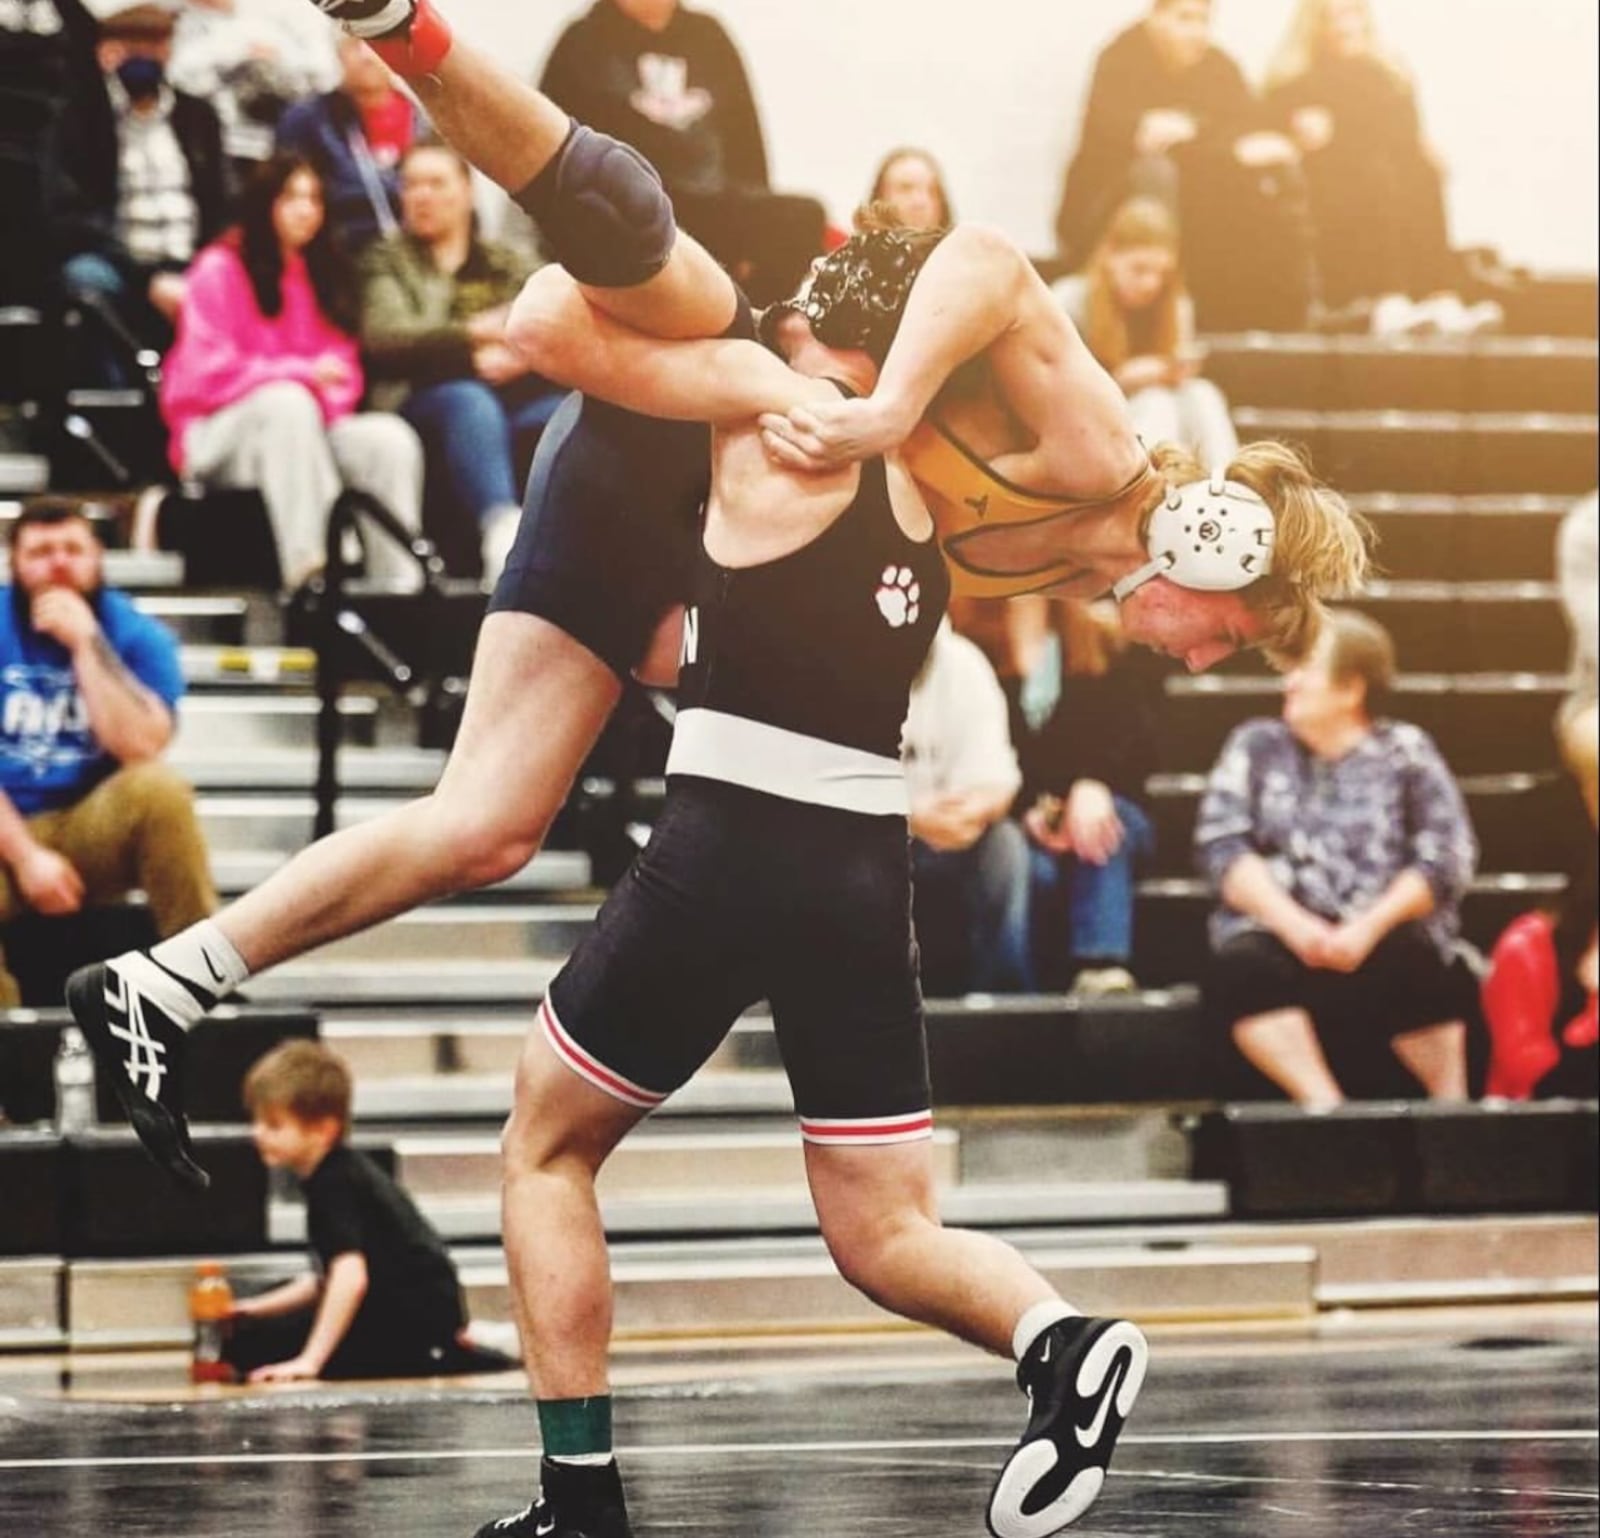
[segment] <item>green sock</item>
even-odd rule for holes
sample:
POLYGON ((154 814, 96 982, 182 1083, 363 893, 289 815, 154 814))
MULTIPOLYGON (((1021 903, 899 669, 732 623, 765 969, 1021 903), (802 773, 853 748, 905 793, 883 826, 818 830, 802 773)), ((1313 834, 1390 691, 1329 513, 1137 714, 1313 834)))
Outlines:
POLYGON ((613 1450, 612 1411, 612 1396, 604 1395, 569 1400, 538 1401, 537 1406, 544 1456, 557 1461, 599 1462, 610 1458, 613 1450))

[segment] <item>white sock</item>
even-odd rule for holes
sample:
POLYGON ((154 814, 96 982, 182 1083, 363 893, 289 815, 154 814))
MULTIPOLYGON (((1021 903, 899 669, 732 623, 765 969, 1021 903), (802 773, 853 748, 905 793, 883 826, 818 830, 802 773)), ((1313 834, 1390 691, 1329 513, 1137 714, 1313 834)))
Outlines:
POLYGON ((1020 1319, 1015 1329, 1013 1339, 1013 1351, 1015 1359, 1020 1362, 1035 1343, 1048 1329, 1065 1320, 1082 1317, 1079 1311, 1060 1299, 1050 1299, 1033 1306, 1020 1319))
MULTIPOLYGON (((249 978, 251 971, 214 921, 207 919, 199 922, 153 947, 148 955, 155 963, 209 997, 212 1002, 234 990, 249 978)), ((203 998, 196 998, 192 1010, 184 1009, 179 1018, 186 1027, 192 1025, 205 1013, 207 1006, 203 998)))
POLYGON ((594 1454, 550 1457, 549 1462, 565 1466, 601 1468, 611 1465, 616 1461, 614 1452, 594 1454))

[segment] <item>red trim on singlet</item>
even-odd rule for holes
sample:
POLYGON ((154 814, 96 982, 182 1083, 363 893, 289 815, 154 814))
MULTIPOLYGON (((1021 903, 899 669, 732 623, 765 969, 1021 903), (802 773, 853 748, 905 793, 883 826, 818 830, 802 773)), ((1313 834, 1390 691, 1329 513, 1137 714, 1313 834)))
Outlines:
POLYGON ((608 1095, 638 1109, 653 1110, 665 1102, 666 1095, 645 1089, 612 1070, 582 1048, 561 1025, 549 1001, 545 998, 540 1007, 540 1017, 548 1041, 559 1057, 578 1075, 608 1095))
POLYGON ((932 1112, 928 1111, 897 1117, 859 1120, 799 1118, 802 1135, 807 1142, 832 1145, 865 1145, 917 1140, 933 1136, 934 1120, 932 1112))

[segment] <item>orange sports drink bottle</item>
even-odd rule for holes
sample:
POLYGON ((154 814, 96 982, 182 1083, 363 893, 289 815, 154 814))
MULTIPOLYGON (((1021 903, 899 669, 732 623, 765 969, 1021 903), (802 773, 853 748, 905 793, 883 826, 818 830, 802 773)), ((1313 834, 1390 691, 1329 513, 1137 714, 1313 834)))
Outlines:
POLYGON ((196 1280, 189 1293, 189 1310, 193 1328, 193 1350, 190 1380, 195 1383, 227 1383, 233 1380, 233 1372, 223 1355, 228 1326, 234 1307, 233 1293, 219 1261, 205 1261, 198 1265, 196 1280))

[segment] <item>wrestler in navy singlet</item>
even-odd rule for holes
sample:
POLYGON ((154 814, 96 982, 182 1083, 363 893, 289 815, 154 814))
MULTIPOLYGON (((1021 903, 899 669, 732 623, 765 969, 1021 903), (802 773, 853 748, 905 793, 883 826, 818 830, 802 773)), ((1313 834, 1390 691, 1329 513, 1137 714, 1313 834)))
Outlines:
POLYGON ((551 985, 541 1014, 548 1041, 570 1067, 610 1095, 648 1111, 691 1077, 746 1008, 767 998, 806 1140, 835 1146, 904 1141, 931 1135, 932 1118, 911 912, 905 788, 897 752, 909 694, 948 599, 948 579, 934 539, 912 541, 894 518, 882 459, 863 463, 856 497, 837 519, 803 548, 774 561, 734 570, 719 565, 701 548, 685 630, 678 720, 668 767, 668 796, 649 845, 607 900, 592 930, 551 985))
MULTIPOLYGON (((624 680, 640 661, 664 612, 686 600, 693 570, 697 524, 709 487, 710 429, 703 424, 649 418, 574 392, 559 408, 543 432, 530 472, 518 534, 489 605, 489 611, 527 612, 547 620, 584 645, 624 680)), ((748 339, 755 333, 748 302, 738 293, 736 315, 724 336, 748 339)))

